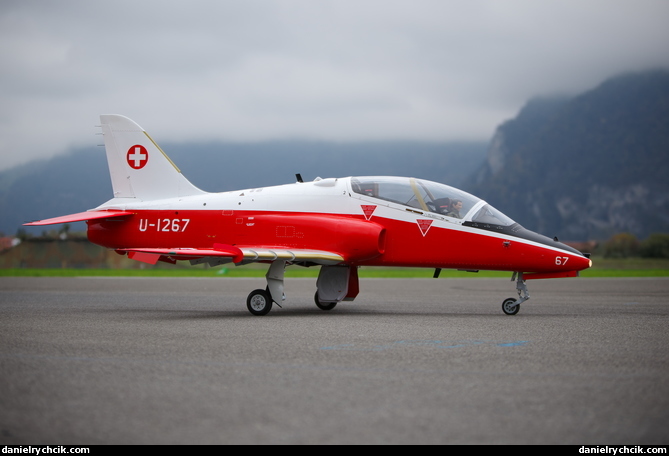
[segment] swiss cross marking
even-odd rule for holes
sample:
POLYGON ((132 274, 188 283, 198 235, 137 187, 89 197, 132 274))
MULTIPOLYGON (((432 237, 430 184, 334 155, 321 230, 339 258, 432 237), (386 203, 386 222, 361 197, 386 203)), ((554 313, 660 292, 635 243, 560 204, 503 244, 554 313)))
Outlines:
POLYGON ((426 219, 418 219, 416 221, 421 232, 423 236, 425 236, 430 228, 433 221, 434 220, 426 219))
POLYGON ((361 205, 366 220, 370 220, 372 215, 375 210, 377 206, 375 205, 361 205))
POLYGON ((140 145, 134 145, 128 150, 127 155, 127 162, 130 167, 134 169, 142 169, 148 162, 148 152, 144 146, 140 145))

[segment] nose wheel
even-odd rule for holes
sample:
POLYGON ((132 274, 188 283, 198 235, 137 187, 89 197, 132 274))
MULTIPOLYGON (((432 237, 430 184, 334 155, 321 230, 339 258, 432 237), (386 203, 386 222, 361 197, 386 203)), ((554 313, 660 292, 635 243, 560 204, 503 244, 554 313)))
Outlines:
POLYGON ((509 298, 505 300, 504 300, 502 304, 502 308, 503 312, 507 315, 514 315, 518 313, 520 309, 520 304, 516 304, 516 299, 514 298, 509 298))

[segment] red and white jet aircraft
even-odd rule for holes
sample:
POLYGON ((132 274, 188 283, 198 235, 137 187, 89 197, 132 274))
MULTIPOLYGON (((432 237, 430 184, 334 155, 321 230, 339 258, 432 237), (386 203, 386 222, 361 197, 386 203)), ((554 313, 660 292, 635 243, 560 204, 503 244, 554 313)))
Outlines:
POLYGON ((112 199, 89 211, 25 224, 31 226, 87 221, 88 240, 136 260, 152 264, 187 260, 194 264, 207 263, 212 266, 228 263, 242 265, 254 262, 269 263, 266 289, 252 290, 246 302, 252 315, 264 315, 284 299, 284 270, 287 265, 320 266, 315 302, 322 310, 332 310, 341 300, 353 300, 359 292, 358 270, 360 266, 434 267, 436 278, 442 269, 512 271, 519 297, 503 300, 503 313, 514 315, 529 297, 525 281, 529 279, 572 277, 592 265, 588 257, 568 246, 524 228, 479 198, 450 186, 416 178, 373 176, 318 179, 303 183, 298 173, 296 183, 218 193, 207 193, 192 185, 150 136, 132 120, 119 115, 101 115, 101 123, 114 195, 112 199))

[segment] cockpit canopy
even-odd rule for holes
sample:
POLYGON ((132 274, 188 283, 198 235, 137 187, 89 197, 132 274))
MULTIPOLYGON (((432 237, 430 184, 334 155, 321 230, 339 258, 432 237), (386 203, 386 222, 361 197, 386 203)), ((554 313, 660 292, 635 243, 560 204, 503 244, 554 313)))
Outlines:
POLYGON ((409 207, 438 214, 456 219, 478 223, 505 226, 514 225, 514 221, 479 198, 460 190, 440 183, 414 178, 378 176, 351 177, 351 187, 355 193, 409 207))

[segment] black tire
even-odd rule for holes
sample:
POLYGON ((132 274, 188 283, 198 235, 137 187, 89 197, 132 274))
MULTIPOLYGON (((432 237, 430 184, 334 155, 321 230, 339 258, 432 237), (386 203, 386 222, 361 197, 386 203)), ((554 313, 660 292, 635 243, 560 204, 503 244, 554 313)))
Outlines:
POLYGON ((505 300, 504 300, 502 305, 502 309, 505 314, 508 315, 515 315, 519 312, 520 308, 520 304, 517 305, 512 307, 510 305, 514 303, 517 300, 513 298, 509 298, 505 300))
POLYGON ((270 294, 266 290, 260 289, 256 289, 249 294, 247 300, 247 307, 251 314, 258 316, 262 316, 268 314, 272 307, 272 300, 270 294))
POLYGON ((334 309, 337 304, 337 302, 328 302, 324 303, 320 301, 318 295, 318 291, 316 291, 314 298, 316 304, 321 310, 328 311, 334 309))

